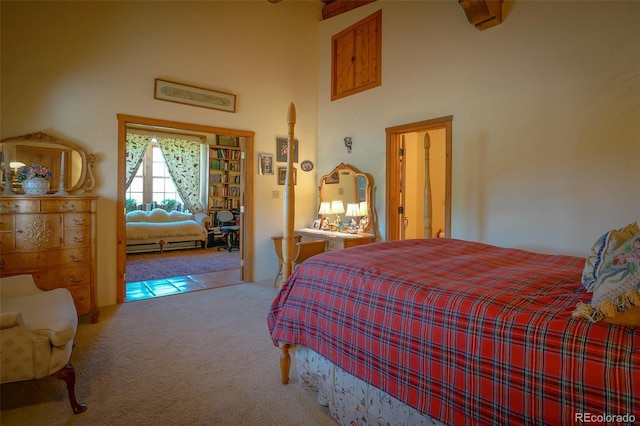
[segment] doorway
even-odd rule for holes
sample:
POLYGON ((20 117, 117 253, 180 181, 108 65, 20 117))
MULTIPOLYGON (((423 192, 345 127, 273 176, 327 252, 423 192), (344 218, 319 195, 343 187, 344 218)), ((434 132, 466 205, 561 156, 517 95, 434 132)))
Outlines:
POLYGON ((453 115, 439 118, 401 125, 385 129, 387 146, 386 201, 386 240, 397 240, 414 238, 451 237, 451 175, 452 125, 453 115))
POLYGON ((240 279, 245 282, 253 282, 253 208, 252 201, 253 175, 248 171, 253 170, 254 132, 189 123, 178 122, 118 114, 118 196, 116 204, 117 232, 117 251, 116 255, 117 273, 117 303, 124 303, 126 291, 126 259, 125 198, 126 135, 128 127, 141 127, 165 129, 169 130, 233 136, 240 140, 240 161, 241 175, 239 217, 240 226, 243 231, 240 235, 240 279))

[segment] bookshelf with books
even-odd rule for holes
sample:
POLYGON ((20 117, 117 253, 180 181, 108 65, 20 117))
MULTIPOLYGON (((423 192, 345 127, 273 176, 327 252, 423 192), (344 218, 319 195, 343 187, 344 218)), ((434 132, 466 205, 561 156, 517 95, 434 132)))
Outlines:
POLYGON ((209 145, 209 176, 208 207, 209 213, 215 221, 215 217, 218 211, 223 210, 237 211, 240 207, 241 153, 236 141, 236 146, 218 145, 209 145))

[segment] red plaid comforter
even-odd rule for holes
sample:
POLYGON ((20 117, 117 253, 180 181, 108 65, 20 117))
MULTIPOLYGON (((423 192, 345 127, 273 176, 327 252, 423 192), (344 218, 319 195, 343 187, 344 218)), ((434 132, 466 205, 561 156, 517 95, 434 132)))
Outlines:
POLYGON ((322 254, 307 260, 291 275, 272 304, 266 321, 275 345, 279 342, 306 345, 345 370, 436 419, 448 424, 574 424, 580 413, 618 415, 634 415, 640 422, 640 329, 574 319, 570 316, 578 301, 587 302, 591 297, 579 284, 584 258, 541 254, 452 239, 427 239, 376 243, 322 254))

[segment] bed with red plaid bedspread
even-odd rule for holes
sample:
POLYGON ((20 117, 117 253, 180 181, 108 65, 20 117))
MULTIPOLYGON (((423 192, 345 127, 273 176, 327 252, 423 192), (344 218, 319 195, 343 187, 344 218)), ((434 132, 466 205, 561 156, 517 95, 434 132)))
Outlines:
POLYGON ((577 413, 619 415, 630 414, 640 421, 640 330, 630 327, 588 322, 570 317, 578 301, 587 302, 592 298, 579 283, 585 259, 579 257, 541 254, 452 239, 427 239, 384 242, 324 253, 308 259, 289 278, 274 301, 267 317, 267 324, 274 344, 284 343, 307 346, 348 372, 426 414, 447 424, 574 424, 577 413))

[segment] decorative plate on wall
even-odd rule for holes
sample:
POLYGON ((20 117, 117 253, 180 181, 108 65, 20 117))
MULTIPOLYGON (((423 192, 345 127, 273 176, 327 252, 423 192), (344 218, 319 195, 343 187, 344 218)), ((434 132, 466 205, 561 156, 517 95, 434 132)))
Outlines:
POLYGON ((309 160, 304 160, 301 164, 300 166, 303 171, 307 172, 312 170, 314 166, 314 164, 309 160))

